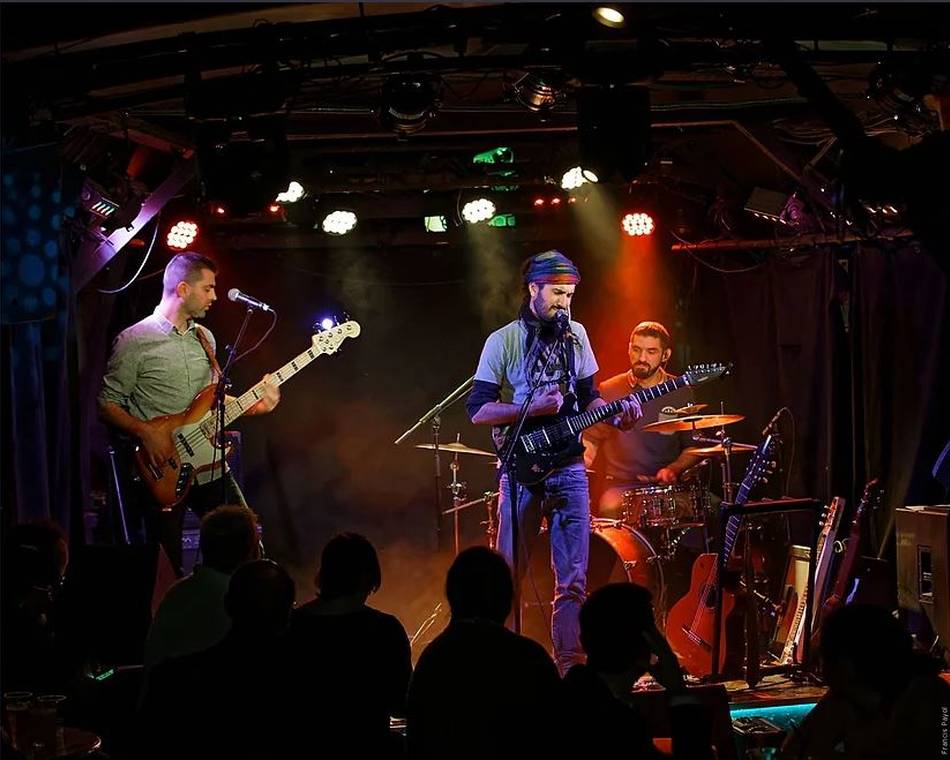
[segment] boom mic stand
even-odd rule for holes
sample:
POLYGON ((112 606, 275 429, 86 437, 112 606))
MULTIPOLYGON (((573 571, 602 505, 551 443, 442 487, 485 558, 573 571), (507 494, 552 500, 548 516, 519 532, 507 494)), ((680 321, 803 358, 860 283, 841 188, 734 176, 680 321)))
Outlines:
POLYGON ((439 435, 441 424, 441 412, 462 397, 472 387, 475 379, 474 375, 465 381, 447 396, 428 411, 411 427, 394 440, 394 445, 398 445, 423 425, 431 420, 431 429, 434 454, 434 477, 436 493, 435 510, 437 547, 441 550, 442 542, 442 526, 441 459, 440 454, 439 435))
MULTIPOLYGON (((236 338, 228 349, 228 356, 224 365, 221 369, 221 376, 218 381, 215 391, 214 407, 216 415, 216 434, 215 451, 220 446, 221 458, 221 504, 228 503, 227 481, 225 477, 226 473, 226 423, 225 400, 226 394, 231 384, 229 373, 236 359, 237 348, 243 337, 255 307, 249 305, 236 338)), ((212 474, 214 471, 214 460, 212 460, 212 474)))

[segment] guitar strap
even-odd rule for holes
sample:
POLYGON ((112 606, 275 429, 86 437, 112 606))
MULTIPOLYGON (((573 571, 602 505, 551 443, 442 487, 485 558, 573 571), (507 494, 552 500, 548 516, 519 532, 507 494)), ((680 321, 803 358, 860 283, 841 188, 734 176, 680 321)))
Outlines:
POLYGON ((222 375, 221 369, 217 361, 209 341, 207 337, 204 333, 204 328, 197 324, 195 326, 195 333, 198 340, 207 355, 212 371, 212 381, 216 382, 222 375))

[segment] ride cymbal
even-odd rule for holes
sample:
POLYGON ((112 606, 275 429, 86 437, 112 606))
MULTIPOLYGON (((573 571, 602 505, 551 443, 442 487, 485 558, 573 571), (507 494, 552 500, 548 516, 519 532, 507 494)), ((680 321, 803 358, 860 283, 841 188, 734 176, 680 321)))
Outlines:
MULTIPOLYGON (((448 452, 457 453, 469 454, 481 456, 496 457, 495 453, 469 447, 459 442, 449 442, 438 446, 439 450, 448 452)), ((425 444, 417 444, 414 448, 433 450, 436 446, 430 442, 425 444)))
POLYGON ((745 419, 744 415, 732 414, 725 415, 691 415, 671 420, 660 421, 643 426, 643 431, 658 432, 673 432, 718 427, 734 423, 745 419))

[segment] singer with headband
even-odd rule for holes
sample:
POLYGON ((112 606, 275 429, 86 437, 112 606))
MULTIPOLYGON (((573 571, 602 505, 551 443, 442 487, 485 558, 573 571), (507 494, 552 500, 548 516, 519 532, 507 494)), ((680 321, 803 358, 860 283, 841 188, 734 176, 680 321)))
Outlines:
MULTIPOLYGON (((159 467, 170 460, 172 442, 158 437, 144 422, 165 415, 176 414, 186 409, 198 392, 218 378, 220 371, 215 355, 215 340, 210 330, 196 321, 204 317, 216 300, 216 265, 211 259, 193 252, 184 252, 172 257, 164 270, 162 299, 152 313, 123 331, 115 339, 98 399, 100 417, 107 425, 121 455, 131 444, 143 447, 151 463, 159 467)), ((185 507, 200 515, 221 504, 221 480, 210 480, 210 474, 199 473, 196 485, 191 488, 183 502, 171 510, 162 510, 152 503, 148 492, 141 484, 129 478, 123 489, 124 503, 131 540, 157 541, 163 545, 174 567, 180 571, 182 555, 181 536, 185 507)), ((263 398, 244 414, 260 414, 272 411, 280 401, 279 386, 265 382, 263 398)), ((231 473, 226 470, 227 502, 247 506, 243 496, 231 473)), ((124 470, 132 471, 130 463, 124 470)))
MULTIPOLYGON (((527 412, 530 419, 562 416, 600 407, 605 403, 593 387, 598 366, 584 325, 570 319, 570 306, 581 277, 575 264, 559 250, 549 250, 530 257, 522 268, 522 304, 517 318, 488 336, 478 362, 473 388, 466 405, 474 424, 491 425, 496 444, 501 451, 510 425, 515 422, 533 387, 536 391, 527 412)), ((528 486, 510 483, 508 474, 501 475, 497 550, 512 564, 511 500, 516 498, 519 532, 518 571, 523 576, 544 517, 549 527, 555 586, 551 626, 554 658, 562 674, 584 657, 579 639, 578 614, 585 597, 590 525, 590 514, 587 477, 578 441, 578 454, 553 470, 542 482, 528 486)), ((636 401, 628 401, 612 423, 625 428, 633 425, 640 414, 636 401)))

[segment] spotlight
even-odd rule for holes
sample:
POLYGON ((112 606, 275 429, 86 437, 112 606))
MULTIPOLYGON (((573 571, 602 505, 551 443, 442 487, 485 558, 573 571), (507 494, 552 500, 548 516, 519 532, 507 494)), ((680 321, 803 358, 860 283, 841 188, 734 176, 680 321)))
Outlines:
POLYGON ((536 197, 533 201, 533 206, 538 207, 543 207, 545 204, 545 199, 542 197, 536 197))
POLYGON ((198 233, 198 225, 194 222, 182 220, 177 222, 169 231, 166 240, 167 247, 177 250, 186 250, 196 238, 198 233))
POLYGON ((561 203, 561 199, 558 197, 554 197, 550 200, 550 204, 553 206, 559 206, 561 203))
POLYGON ((578 118, 577 123, 582 173, 589 181, 606 180, 618 172, 624 181, 630 182, 642 171, 650 155, 650 94, 648 88, 640 86, 584 86, 577 96, 578 118))
POLYGON ((295 203, 303 198, 306 194, 304 187, 298 181, 291 181, 288 186, 287 190, 280 193, 276 197, 275 202, 284 204, 295 203))
POLYGON ((279 203, 273 203, 268 206, 268 212, 272 214, 280 214, 282 207, 279 203))
POLYGON ((549 110, 555 106, 557 102, 563 98, 563 92, 537 74, 527 73, 510 86, 518 103, 533 112, 539 112, 549 110))
POLYGON ((436 233, 443 233, 447 231, 448 223, 445 216, 426 216, 424 219, 424 225, 427 232, 436 233))
POLYGON ((573 190, 578 188, 585 184, 598 182, 598 177, 596 173, 590 169, 587 169, 580 166, 575 166, 568 170, 562 175, 561 184, 561 188, 565 190, 573 190))
POLYGON ((401 135, 407 135, 420 131, 438 110, 442 84, 441 78, 431 75, 391 76, 384 84, 382 90, 382 102, 379 113, 380 120, 383 125, 401 135))
POLYGON ((320 325, 324 330, 328 330, 332 328, 337 324, 335 320, 329 317, 325 317, 320 321, 320 325))
POLYGON ((225 206, 221 204, 215 204, 212 210, 214 214, 220 216, 224 216, 227 214, 227 210, 225 206))
POLYGON ((593 11, 593 15, 596 21, 602 25, 611 28, 622 28, 626 25, 626 21, 622 12, 614 6, 598 6, 593 11))
POLYGON ((467 202, 462 209, 462 217, 467 223, 474 224, 491 219, 495 214, 496 208, 493 202, 485 198, 480 198, 467 202))
POLYGON ((652 217, 648 214, 640 212, 626 214, 622 220, 622 226, 627 235, 632 236, 649 236, 654 230, 654 223, 652 217))
POLYGON ((87 178, 84 182, 80 194, 80 198, 83 208, 100 218, 105 219, 113 215, 119 208, 119 204, 115 201, 107 197, 106 191, 97 183, 92 180, 87 178))
POLYGON ((354 212, 346 210, 334 210, 326 215, 323 220, 322 225, 323 231, 329 234, 339 235, 343 235, 355 228, 357 221, 357 216, 354 212))

